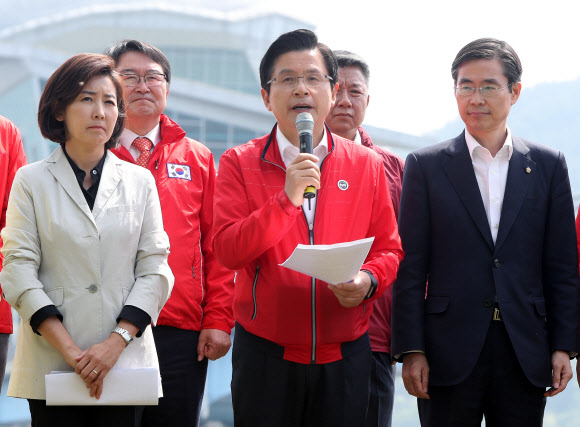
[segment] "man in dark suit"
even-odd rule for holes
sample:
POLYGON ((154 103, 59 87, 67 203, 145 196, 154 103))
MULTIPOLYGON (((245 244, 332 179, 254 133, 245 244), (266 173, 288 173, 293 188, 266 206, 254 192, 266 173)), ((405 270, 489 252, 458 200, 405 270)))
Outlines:
POLYGON ((392 352, 403 365, 402 375, 407 391, 418 398, 418 408, 422 426, 479 427, 484 415, 488 426, 542 426, 545 398, 562 392, 572 377, 570 357, 576 355, 578 315, 578 271, 573 204, 566 164, 562 153, 512 135, 506 123, 511 106, 517 102, 521 91, 521 64, 515 51, 505 42, 493 39, 480 39, 466 45, 457 55, 452 67, 457 105, 467 130, 456 138, 412 153, 407 157, 400 205, 399 224, 405 255, 393 290, 392 352))

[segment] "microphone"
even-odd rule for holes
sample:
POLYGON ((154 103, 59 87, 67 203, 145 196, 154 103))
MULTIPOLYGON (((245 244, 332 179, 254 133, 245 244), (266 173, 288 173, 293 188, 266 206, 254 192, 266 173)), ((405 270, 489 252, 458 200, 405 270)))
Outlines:
MULTIPOLYGON (((299 143, 300 153, 306 153, 313 154, 313 135, 314 123, 311 113, 304 112, 297 115, 296 120, 296 126, 299 136, 299 143)), ((304 198, 308 200, 310 206, 310 199, 315 198, 316 191, 314 186, 307 186, 304 193, 304 198)))

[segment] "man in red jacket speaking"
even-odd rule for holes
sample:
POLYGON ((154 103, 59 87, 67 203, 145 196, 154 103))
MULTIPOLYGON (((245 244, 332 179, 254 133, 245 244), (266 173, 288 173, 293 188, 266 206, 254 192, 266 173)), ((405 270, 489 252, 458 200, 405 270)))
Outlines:
POLYGON ((233 353, 232 399, 236 426, 317 426, 348 427, 364 425, 368 402, 371 361, 371 351, 367 332, 372 304, 394 280, 403 255, 387 182, 380 158, 372 151, 330 133, 324 121, 335 100, 337 88, 337 62, 333 53, 310 30, 298 30, 281 35, 269 48, 260 64, 261 92, 265 106, 274 114, 277 123, 269 134, 229 150, 221 157, 215 195, 214 248, 218 258, 226 268, 237 270, 234 313, 237 322, 233 353), (351 241, 374 236, 374 242, 360 272, 350 282, 332 285, 280 266, 299 244, 331 244, 351 241), (296 117, 305 111, 313 117, 313 154, 300 153, 296 117), (316 188, 316 196, 305 203, 304 193, 307 186, 316 188))
POLYGON ((213 195, 216 175, 212 152, 199 142, 186 137, 185 131, 163 113, 165 109, 171 75, 169 61, 158 48, 136 40, 124 40, 109 49, 108 53, 115 61, 123 84, 126 113, 125 129, 120 138, 120 146, 112 151, 123 160, 148 168, 155 178, 160 199, 165 230, 169 236, 171 249, 168 261, 175 277, 175 285, 170 298, 164 307, 153 330, 159 361, 164 395, 157 406, 146 406, 141 426, 197 427, 207 371, 207 359, 214 360, 224 356, 231 345, 230 334, 233 323, 232 309, 233 287, 233 274, 221 266, 215 257, 211 244, 213 211, 213 195))

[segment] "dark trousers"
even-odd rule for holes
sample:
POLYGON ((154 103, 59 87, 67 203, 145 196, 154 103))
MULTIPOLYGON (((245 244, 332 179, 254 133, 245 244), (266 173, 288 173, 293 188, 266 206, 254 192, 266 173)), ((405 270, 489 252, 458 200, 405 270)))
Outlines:
POLYGON ((235 427, 353 427, 364 426, 368 404, 370 381, 371 352, 368 334, 352 342, 341 344, 343 359, 328 364, 301 364, 283 360, 283 347, 245 331, 240 325, 236 324, 232 357, 233 375, 231 384, 235 427))
POLYGON ((10 334, 0 333, 0 393, 4 378, 7 359, 7 354, 10 334))
POLYGON ((479 359, 472 373, 458 385, 446 387, 429 386, 430 399, 418 399, 419 416, 423 427, 480 427, 484 415, 487 427, 542 427, 546 400, 543 395, 545 388, 533 386, 527 378, 521 368, 503 322, 499 321, 492 321, 479 359))
POLYGON ((371 368, 371 378, 370 399, 365 427, 391 427, 395 388, 395 376, 396 368, 391 363, 391 358, 389 353, 377 352, 372 351, 373 358, 371 368))
POLYGON ((143 406, 46 406, 46 400, 40 400, 28 399, 31 416, 31 427, 139 427, 141 416, 143 410, 143 406))
POLYGON ((158 356, 164 397, 159 399, 159 406, 146 406, 142 418, 141 427, 197 427, 199 423, 200 410, 204 392, 208 362, 206 358, 201 362, 197 362, 197 346, 200 332, 187 330, 162 325, 152 328, 158 356))

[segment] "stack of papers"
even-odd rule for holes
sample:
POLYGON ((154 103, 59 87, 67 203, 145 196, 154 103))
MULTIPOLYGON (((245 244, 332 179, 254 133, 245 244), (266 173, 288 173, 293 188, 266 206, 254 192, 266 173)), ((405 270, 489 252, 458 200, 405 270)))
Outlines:
POLYGON ((351 242, 340 243, 331 245, 305 245, 299 244, 291 255, 284 263, 280 265, 298 272, 311 276, 329 283, 335 285, 353 280, 358 273, 368 254, 375 237, 371 237, 351 242))
POLYGON ((102 396, 98 400, 90 395, 85 383, 79 375, 73 372, 54 372, 45 376, 46 392, 46 406, 65 405, 69 406, 82 405, 158 405, 158 382, 159 374, 157 368, 140 368, 138 369, 112 369, 104 379, 102 396))

